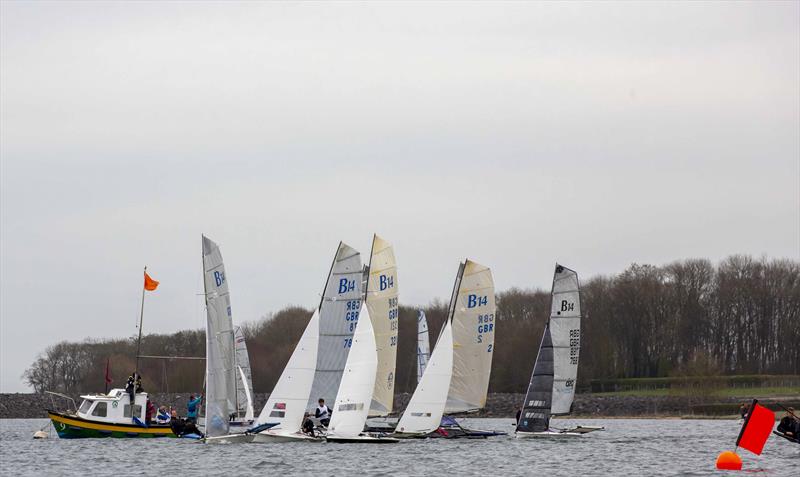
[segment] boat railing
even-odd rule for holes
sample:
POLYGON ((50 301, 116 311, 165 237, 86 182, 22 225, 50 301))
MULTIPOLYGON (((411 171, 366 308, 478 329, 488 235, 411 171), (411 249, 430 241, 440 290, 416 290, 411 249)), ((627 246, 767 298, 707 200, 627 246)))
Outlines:
POLYGON ((60 408, 56 404, 54 397, 59 397, 63 399, 72 403, 72 409, 77 414, 77 408, 75 400, 71 397, 67 395, 60 393, 49 391, 45 391, 45 393, 50 395, 52 405, 54 409, 60 408))

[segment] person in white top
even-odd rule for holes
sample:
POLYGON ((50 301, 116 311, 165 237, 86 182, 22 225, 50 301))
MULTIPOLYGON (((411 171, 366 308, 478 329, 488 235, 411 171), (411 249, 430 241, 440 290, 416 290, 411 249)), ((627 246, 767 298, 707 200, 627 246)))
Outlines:
POLYGON ((330 409, 326 406, 323 398, 320 398, 318 402, 318 406, 315 411, 315 417, 318 418, 321 424, 327 427, 330 421, 331 413, 330 409))

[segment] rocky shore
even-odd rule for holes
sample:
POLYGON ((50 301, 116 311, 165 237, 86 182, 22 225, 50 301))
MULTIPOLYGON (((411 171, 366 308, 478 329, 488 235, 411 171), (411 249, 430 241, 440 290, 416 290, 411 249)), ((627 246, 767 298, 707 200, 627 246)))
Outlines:
MULTIPOLYGON (((733 398, 706 400, 681 396, 640 397, 636 396, 607 396, 588 394, 577 394, 573 407, 573 415, 579 417, 664 417, 732 415, 736 413, 741 401, 733 398)), ((21 393, 17 394, 0 394, 0 418, 46 418, 46 409, 62 409, 72 406, 72 402, 45 394, 21 393)), ((492 417, 513 418, 524 397, 521 393, 493 393, 488 396, 486 407, 473 417, 492 417)), ((157 406, 163 405, 175 407, 181 414, 185 413, 189 393, 152 393, 151 398, 157 406)), ((410 398, 410 394, 398 394, 395 398, 395 407, 399 410, 403 409, 410 398)), ((262 408, 268 397, 267 393, 256 393, 254 397, 256 413, 262 408)), ((80 405, 79 395, 71 395, 76 404, 80 405)))

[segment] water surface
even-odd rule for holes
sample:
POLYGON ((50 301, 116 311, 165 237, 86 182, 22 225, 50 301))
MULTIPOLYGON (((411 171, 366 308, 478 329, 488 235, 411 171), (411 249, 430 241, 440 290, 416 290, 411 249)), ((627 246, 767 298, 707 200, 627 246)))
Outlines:
MULTIPOLYGON (((32 440, 33 433, 48 423, 45 419, 0 420, 0 475, 36 476, 51 475, 156 475, 164 476, 307 475, 324 476, 355 475, 432 476, 482 475, 519 476, 523 475, 576 476, 624 475, 629 476, 727 475, 714 469, 715 458, 721 450, 732 450, 740 427, 735 420, 685 420, 603 419, 560 421, 606 426, 606 430, 571 439, 516 439, 506 436, 477 440, 450 440, 442 439, 412 440, 390 445, 307 443, 270 444, 208 445, 186 439, 59 439, 51 429, 51 439, 32 440)), ((800 446, 772 435, 760 457, 741 450, 745 469, 758 470, 761 476, 800 476, 800 446)), ((513 431, 510 419, 463 419, 462 423, 469 427, 513 431)))

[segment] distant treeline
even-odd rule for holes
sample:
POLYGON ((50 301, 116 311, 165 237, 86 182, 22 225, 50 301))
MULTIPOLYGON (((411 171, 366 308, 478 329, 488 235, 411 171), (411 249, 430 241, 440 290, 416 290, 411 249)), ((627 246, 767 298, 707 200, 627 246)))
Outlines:
MULTIPOLYGON (((583 316, 579 387, 586 388, 591 379, 633 378, 725 374, 800 374, 800 263, 793 260, 768 260, 736 255, 716 265, 704 259, 683 260, 663 266, 633 265, 619 275, 593 278, 582 282, 583 316)), ((490 392, 523 392, 527 385, 543 329, 549 315, 549 291, 513 289, 497 293, 496 341, 490 392)), ((107 341, 63 342, 46 349, 23 376, 36 391, 86 392, 104 389, 104 368, 109 361, 114 385, 121 386, 134 366, 135 338, 107 341)), ((309 309, 290 307, 243 326, 251 358, 255 391, 270 392, 311 316, 309 309)), ((200 391, 204 380, 204 361, 142 359, 140 367, 145 389, 164 392, 200 391)), ((416 383, 416 307, 400 306, 396 392, 412 392, 416 383)), ((204 331, 184 331, 169 335, 147 335, 142 342, 142 355, 205 356, 204 331)), ((447 303, 438 300, 425 307, 433 345, 447 314, 447 303)))

